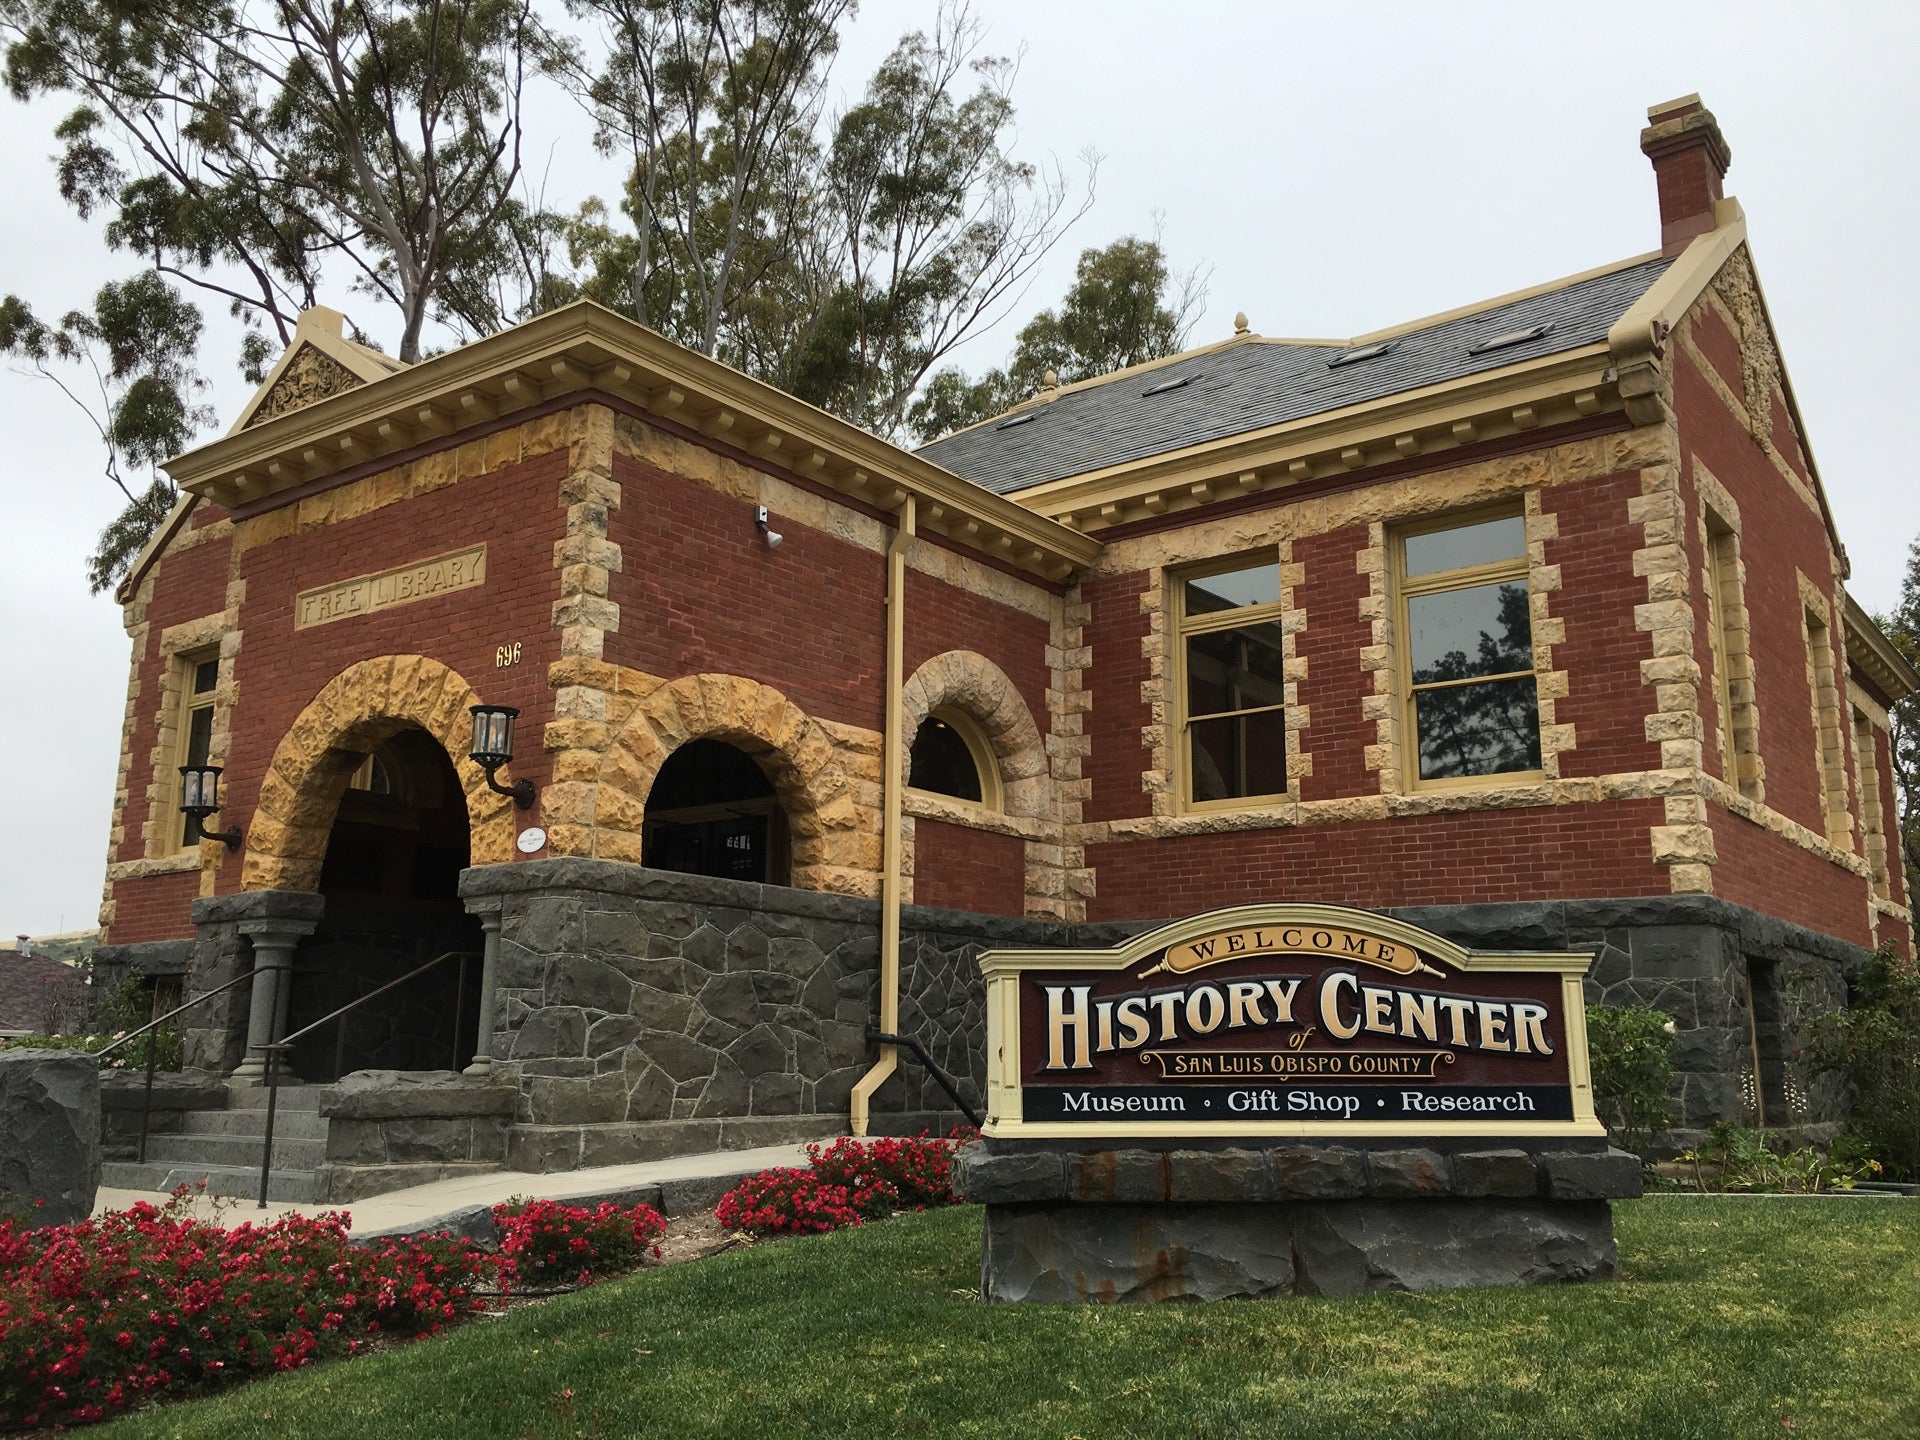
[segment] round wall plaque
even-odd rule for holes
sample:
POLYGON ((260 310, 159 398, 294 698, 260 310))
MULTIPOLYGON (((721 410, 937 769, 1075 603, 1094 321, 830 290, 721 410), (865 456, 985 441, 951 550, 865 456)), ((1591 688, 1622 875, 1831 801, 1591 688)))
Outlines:
POLYGON ((517 837, 517 848, 521 853, 530 854, 536 853, 547 844, 547 832, 541 827, 531 827, 520 832, 517 837))

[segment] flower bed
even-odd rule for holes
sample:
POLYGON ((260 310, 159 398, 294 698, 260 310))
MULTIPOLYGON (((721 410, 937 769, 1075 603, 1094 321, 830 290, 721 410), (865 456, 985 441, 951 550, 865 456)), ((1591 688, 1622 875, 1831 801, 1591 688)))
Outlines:
POLYGON ((622 1208, 606 1202, 591 1211, 550 1200, 511 1202, 494 1207, 493 1215, 501 1236, 502 1288, 509 1278, 520 1288, 591 1284, 595 1279, 631 1270, 660 1254, 657 1242, 667 1227, 664 1218, 649 1205, 622 1208))
POLYGON ((843 1137, 829 1146, 808 1144, 809 1168, 774 1168, 749 1178, 722 1197, 715 1210, 716 1219, 727 1228, 763 1235, 820 1233, 905 1211, 959 1203, 950 1183, 954 1151, 978 1132, 958 1128, 945 1137, 884 1137, 868 1142, 843 1137))
POLYGON ((486 1307, 474 1289, 493 1276, 500 1262, 467 1241, 438 1236, 361 1248, 348 1242, 346 1215, 286 1216, 267 1225, 227 1228, 188 1216, 184 1189, 163 1207, 144 1204, 75 1225, 28 1230, 0 1221, 0 1429, 101 1420, 144 1399, 177 1396, 262 1372, 295 1369, 322 1358, 354 1353, 374 1337, 433 1334, 464 1313, 486 1307))

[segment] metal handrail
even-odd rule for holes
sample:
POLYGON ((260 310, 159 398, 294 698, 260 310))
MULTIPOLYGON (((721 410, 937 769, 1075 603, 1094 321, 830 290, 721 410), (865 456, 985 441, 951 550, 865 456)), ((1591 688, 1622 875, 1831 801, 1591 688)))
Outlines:
POLYGON ((908 1048, 938 1083, 975 1129, 981 1128, 983 1122, 973 1108, 962 1098, 953 1081, 932 1058, 916 1038, 870 1029, 867 1036, 870 1040, 883 1044, 891 1044, 908 1048))
POLYGON ((293 1043, 325 1025, 336 1021, 386 992, 404 984, 447 960, 457 958, 461 961, 460 979, 457 983, 453 1035, 453 1060, 457 1063, 465 970, 467 960, 482 958, 478 952, 455 950, 444 952, 403 975, 360 996, 290 1035, 261 1047, 265 1053, 265 1081, 268 1097, 257 1208, 266 1209, 270 1176, 278 1090, 277 1060, 292 1048, 293 1043))
MULTIPOLYGON (((95 1052, 97 1058, 102 1058, 192 1008, 254 978, 252 970, 234 977, 216 988, 199 995, 95 1052)), ((145 1164, 148 1140, 154 1075, 157 1062, 157 1045, 150 1043, 148 1048, 140 1132, 136 1163, 145 1164)))

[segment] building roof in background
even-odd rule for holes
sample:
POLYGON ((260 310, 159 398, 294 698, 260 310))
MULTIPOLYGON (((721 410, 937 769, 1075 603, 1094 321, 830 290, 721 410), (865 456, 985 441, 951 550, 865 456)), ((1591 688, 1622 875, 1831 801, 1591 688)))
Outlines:
POLYGON ((1008 492, 1319 414, 1605 341, 1611 326, 1670 267, 1671 257, 1653 256, 1425 322, 1344 341, 1272 340, 1252 335, 1066 388, 922 447, 917 454, 993 491, 1008 492))
POLYGON ((70 964, 43 954, 21 955, 11 946, 0 952, 0 1032, 49 1033, 49 1022, 56 1031, 73 1031, 84 1026, 86 1018, 86 995, 83 975, 70 964))

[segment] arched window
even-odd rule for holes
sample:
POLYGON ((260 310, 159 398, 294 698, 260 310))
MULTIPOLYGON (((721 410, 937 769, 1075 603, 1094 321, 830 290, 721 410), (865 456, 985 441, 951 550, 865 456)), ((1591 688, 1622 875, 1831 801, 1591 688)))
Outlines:
POLYGON ((998 775, 990 746, 971 719, 957 712, 941 709, 931 712, 918 728, 911 746, 908 784, 913 789, 996 808, 1000 804, 998 775))
POLYGON ((646 803, 643 836, 643 864, 652 868, 778 885, 788 884, 788 850, 785 813, 770 779, 751 756, 721 740, 697 739, 678 747, 661 767, 646 803))

